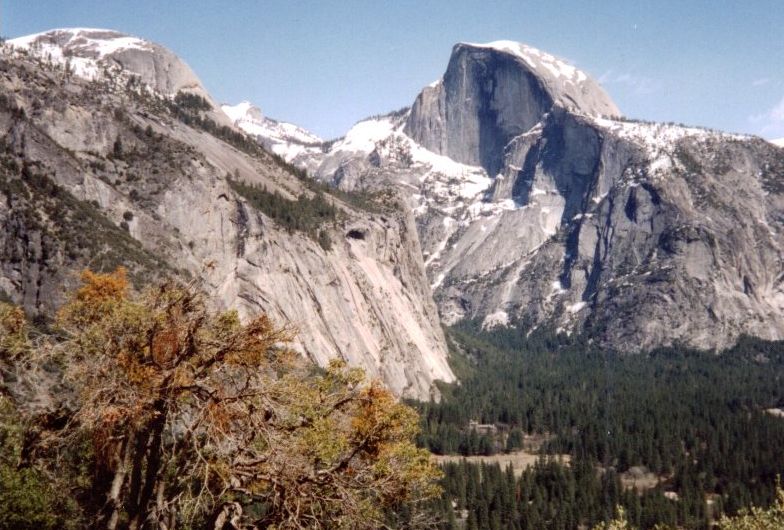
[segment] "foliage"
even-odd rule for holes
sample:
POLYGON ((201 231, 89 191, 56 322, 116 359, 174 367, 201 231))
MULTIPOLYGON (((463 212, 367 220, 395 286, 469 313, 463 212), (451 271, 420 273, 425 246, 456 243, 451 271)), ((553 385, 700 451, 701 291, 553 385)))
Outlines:
POLYGON ((623 508, 619 508, 618 512, 618 516, 614 519, 608 522, 603 522, 595 526, 593 530, 633 530, 628 521, 626 517, 625 511, 623 508))
POLYGON ((57 315, 61 339, 38 347, 25 360, 29 365, 55 362, 63 368, 62 383, 71 392, 51 398, 60 400, 55 411, 30 411, 29 459, 54 482, 74 491, 93 527, 170 528, 182 525, 221 528, 229 522, 236 528, 381 528, 388 511, 404 505, 413 510, 438 494, 438 470, 430 463, 427 452, 413 445, 419 421, 413 409, 399 403, 377 382, 365 382, 362 372, 335 361, 325 371, 315 372, 285 345, 293 338, 290 330, 276 327, 264 314, 243 324, 235 312, 212 313, 197 288, 166 283, 137 296, 130 292, 123 268, 111 274, 83 273, 82 284, 57 315), (84 458, 90 456, 86 485, 63 471, 63 463, 84 458))
POLYGON ((784 490, 779 483, 776 492, 776 501, 772 506, 766 509, 754 507, 749 510, 743 510, 740 514, 735 517, 722 517, 718 525, 720 530, 779 530, 784 528, 784 490))
POLYGON ((208 111, 212 109, 211 104, 203 97, 197 94, 180 91, 174 96, 174 102, 178 107, 194 111, 208 111))
POLYGON ((0 303, 0 362, 12 360, 25 353, 29 348, 29 327, 24 313, 22 309, 5 303, 0 303))
MULTIPOLYGON (((750 510, 744 509, 735 517, 723 516, 716 526, 720 530, 781 530, 784 526, 784 490, 778 485, 776 491, 776 502, 770 507, 766 509, 753 506, 750 510)), ((608 522, 601 523, 593 528, 595 530, 635 530, 633 526, 628 522, 624 509, 619 507, 619 513, 616 518, 608 522)), ((672 527, 657 525, 655 530, 665 530, 672 527)))
MULTIPOLYGON (((77 528, 79 524, 79 512, 73 501, 61 495, 38 470, 19 466, 22 451, 25 429, 22 417, 9 396, 0 395, 0 530, 39 530, 77 528)), ((0 339, 6 330, 0 331, 0 339)))
MULTIPOLYGON (((784 467, 784 422, 764 410, 784 405, 784 343, 743 338, 736 347, 720 355, 677 348, 664 349, 642 355, 623 355, 543 332, 527 333, 510 329, 487 334, 467 326, 449 331, 464 352, 462 358, 470 368, 459 385, 443 387, 441 403, 417 403, 423 417, 419 443, 437 452, 480 453, 479 438, 467 425, 470 420, 498 425, 502 434, 490 439, 497 451, 518 447, 518 432, 546 439, 543 451, 571 454, 570 466, 541 467, 523 475, 529 500, 516 500, 517 517, 501 515, 502 524, 519 523, 524 512, 535 528, 571 528, 562 517, 548 518, 546 513, 573 514, 572 520, 591 525, 605 519, 617 504, 623 507, 632 526, 650 529, 658 523, 705 529, 710 519, 722 513, 733 514, 747 505, 767 506, 773 498, 774 478, 784 467), (621 489, 618 475, 635 467, 646 468, 660 483, 641 495, 621 489), (678 493, 678 502, 667 498, 664 491, 678 493), (601 481, 591 479, 598 469, 604 470, 601 481)), ((492 512, 493 484, 480 481, 477 487, 479 500, 468 510, 476 516, 492 512)), ((469 467, 448 472, 445 488, 450 496, 461 490, 456 485, 469 479, 452 475, 471 472, 469 467)))
POLYGON ((296 201, 287 199, 276 191, 270 192, 263 187, 247 184, 239 181, 229 180, 231 188, 247 200, 251 206, 261 211, 290 232, 301 231, 313 238, 326 250, 332 248, 328 233, 320 227, 327 223, 337 221, 339 210, 332 202, 328 201, 323 193, 316 193, 311 197, 305 194, 300 195, 296 201))

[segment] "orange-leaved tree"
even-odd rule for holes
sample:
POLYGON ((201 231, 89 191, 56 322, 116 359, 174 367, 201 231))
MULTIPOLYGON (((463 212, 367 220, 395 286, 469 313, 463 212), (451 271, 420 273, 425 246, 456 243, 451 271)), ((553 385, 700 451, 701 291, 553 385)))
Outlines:
POLYGON ((387 511, 400 506, 417 507, 438 494, 438 473, 424 452, 413 445, 418 423, 415 411, 399 403, 379 382, 366 382, 361 371, 335 361, 324 370, 317 370, 289 349, 292 331, 274 325, 264 314, 243 323, 235 311, 213 312, 196 286, 165 283, 138 295, 131 292, 122 268, 110 274, 82 273, 82 286, 72 294, 57 316, 58 340, 36 349, 62 366, 62 390, 58 395, 59 413, 38 414, 38 428, 25 450, 31 463, 46 469, 56 481, 63 462, 86 446, 90 459, 89 480, 70 481, 93 526, 114 529, 197 527, 226 528, 383 528, 387 511))

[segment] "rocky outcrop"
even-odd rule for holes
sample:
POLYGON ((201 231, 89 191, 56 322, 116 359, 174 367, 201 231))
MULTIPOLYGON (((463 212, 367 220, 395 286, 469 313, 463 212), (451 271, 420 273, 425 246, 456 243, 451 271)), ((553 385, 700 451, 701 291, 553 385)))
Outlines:
MULTIPOLYGON (((312 234, 286 233, 226 178, 260 185, 291 199, 314 191, 265 153, 246 154, 211 135, 179 123, 153 103, 178 81, 146 80, 148 90, 123 91, 126 84, 88 75, 90 63, 76 64, 78 74, 98 84, 72 79, 64 62, 41 60, 41 46, 23 40, 19 46, 39 59, 30 62, 16 51, 12 63, 27 73, 5 76, 6 155, 20 173, 24 160, 50 180, 20 179, 30 197, 52 196, 49 180, 69 195, 61 201, 10 200, 0 219, 6 228, 2 288, 6 295, 37 310, 57 299, 58 271, 90 263, 87 251, 69 252, 55 220, 86 215, 101 227, 97 243, 88 247, 108 265, 124 256, 138 276, 164 269, 199 275, 205 261, 208 287, 224 305, 239 306, 245 315, 262 309, 300 328, 301 350, 320 362, 338 354, 384 378, 398 393, 424 397, 434 379, 452 380, 431 292, 444 323, 477 318, 486 326, 551 327, 563 333, 579 333, 621 350, 640 350, 678 342, 701 348, 725 348, 743 333, 770 339, 784 338, 784 226, 784 151, 768 141, 695 128, 624 120, 604 91, 585 73, 544 52, 513 42, 456 45, 443 78, 421 91, 412 108, 361 121, 342 138, 327 144, 294 125, 268 119, 248 104, 225 108, 230 124, 249 133, 273 152, 344 191, 363 191, 363 208, 332 197, 344 214, 312 234), (93 98, 98 85, 129 110, 123 118, 93 98), (37 222, 19 221, 22 211, 37 217, 37 222), (62 78, 66 79, 60 92, 51 89, 62 78), (123 154, 112 153, 121 138, 123 154)), ((96 43, 87 42, 74 57, 95 62, 96 43)), ((106 38, 141 53, 149 53, 115 35, 106 38)), ((127 60, 119 69, 147 67, 127 60)), ((19 185, 13 177, 3 184, 8 191, 19 185)), ((66 46, 82 33, 71 29, 66 46)), ((81 250, 87 242, 71 234, 81 250)))
MULTIPOLYGON (((159 276, 202 277, 206 291, 218 306, 238 308, 244 317, 264 310, 278 322, 298 329, 296 348, 321 364, 339 356, 386 382, 398 395, 429 398, 434 380, 452 381, 445 340, 424 272, 418 238, 411 214, 397 208, 395 196, 361 207, 344 198, 328 195, 323 198, 340 212, 311 231, 286 230, 264 206, 236 186, 237 181, 276 193, 278 204, 296 210, 298 197, 314 197, 317 192, 272 156, 237 135, 189 126, 170 110, 170 95, 100 77, 74 75, 65 65, 39 56, 35 45, 21 49, 15 45, 2 48, 0 86, 0 141, 2 145, 0 223, 5 228, 0 239, 0 294, 45 319, 61 302, 64 288, 77 282, 76 272, 85 266, 104 271, 124 263, 138 285, 159 276)), ((165 86, 184 88, 171 78, 165 86)))
MULTIPOLYGON (((523 254, 503 256, 495 269, 474 270, 463 263, 476 263, 497 250, 504 231, 486 236, 451 272, 437 296, 443 310, 458 318, 479 317, 489 326, 520 320, 536 325, 548 324, 567 332, 583 332, 614 347, 635 351, 678 342, 701 348, 725 348, 743 333, 776 340, 784 336, 784 300, 781 281, 782 269, 781 179, 784 174, 784 155, 763 141, 665 125, 587 120, 567 115, 549 117, 537 139, 512 150, 513 162, 524 160, 521 171, 508 174, 513 199, 525 209, 542 209, 543 201, 531 200, 531 190, 536 190, 558 217, 551 218, 550 235, 522 242, 523 254)), ((505 214, 497 224, 507 223, 512 214, 505 214)))
POLYGON ((9 40, 8 45, 20 50, 24 50, 51 63, 64 66, 75 75, 92 80, 111 78, 124 74, 160 95, 173 96, 180 92, 197 94, 211 103, 213 110, 209 112, 209 117, 222 125, 231 124, 194 72, 183 60, 166 48, 155 43, 112 30, 88 28, 63 28, 9 40))
POLYGON ((624 350, 639 350, 678 342, 701 348, 724 348, 743 333, 776 340, 784 337, 784 263, 782 252, 784 156, 780 148, 759 139, 687 127, 624 120, 604 91, 587 75, 549 55, 515 43, 499 42, 486 45, 457 44, 443 78, 422 91, 409 112, 362 121, 318 159, 317 176, 345 189, 377 190, 391 185, 405 194, 414 213, 432 287, 442 319, 449 324, 468 318, 481 320, 486 328, 500 325, 549 326, 564 333, 584 333, 604 344, 624 350))
POLYGON ((530 130, 555 106, 567 109, 578 109, 583 113, 596 116, 621 114, 617 108, 598 85, 584 73, 548 54, 518 43, 501 41, 483 45, 461 43, 454 47, 446 72, 441 80, 424 89, 416 99, 403 132, 425 148, 465 164, 483 167, 490 176, 495 176, 502 167, 504 148, 512 139, 530 130))

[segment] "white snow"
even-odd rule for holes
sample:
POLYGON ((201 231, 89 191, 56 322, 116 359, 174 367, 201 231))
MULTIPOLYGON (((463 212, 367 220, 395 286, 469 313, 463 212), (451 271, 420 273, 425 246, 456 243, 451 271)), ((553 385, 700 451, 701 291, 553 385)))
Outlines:
POLYGON ((404 135, 409 141, 412 159, 414 163, 430 165, 432 171, 449 177, 464 178, 475 181, 480 176, 484 177, 483 183, 486 184, 485 188, 490 185, 490 180, 483 168, 459 163, 446 156, 436 154, 428 150, 404 135))
POLYGON ((395 125, 390 118, 382 118, 362 121, 353 126, 342 140, 335 144, 332 151, 346 151, 368 153, 372 152, 376 147, 376 143, 390 136, 394 132, 395 125))
POLYGON ((680 140, 688 137, 699 140, 703 140, 713 137, 717 137, 740 140, 749 139, 750 136, 725 133, 697 127, 691 127, 662 123, 654 123, 610 120, 606 118, 593 118, 596 124, 615 133, 620 137, 641 143, 647 147, 651 153, 658 155, 662 150, 670 147, 680 140))
POLYGON ((510 54, 521 59, 530 67, 538 73, 548 73, 551 77, 577 84, 581 84, 588 79, 587 75, 573 66, 554 56, 530 46, 518 42, 506 40, 501 40, 483 44, 475 43, 463 43, 472 47, 493 49, 499 51, 510 54))
POLYGON ((237 122, 238 120, 247 119, 251 116, 251 112, 257 108, 260 114, 260 110, 247 100, 241 102, 236 105, 231 105, 225 104, 221 105, 221 108, 224 112, 233 122, 237 122))
POLYGON ((65 48, 76 48, 81 51, 94 51, 100 58, 127 49, 136 49, 149 50, 153 46, 149 42, 138 38, 120 34, 112 30, 92 28, 62 28, 12 39, 7 42, 15 47, 32 49, 40 47, 41 51, 50 51, 45 48, 57 48, 61 50, 65 48), (46 39, 63 33, 70 34, 69 38, 63 45, 59 46, 46 42, 46 39), (101 38, 95 38, 90 35, 100 34, 101 38))
MULTIPOLYGON (((670 174, 670 170, 675 166, 674 150, 680 140, 687 139, 698 142, 705 142, 711 139, 734 140, 747 140, 752 137, 746 135, 732 134, 702 128, 663 123, 626 121, 621 121, 603 118, 594 118, 595 123, 622 138, 642 146, 647 151, 647 156, 650 161, 648 174, 661 179, 670 174)), ((627 184, 634 185, 635 174, 628 174, 627 179, 627 184)), ((598 203, 602 197, 592 199, 598 203)), ((638 170, 638 176, 642 176, 642 170, 638 170)))
POLYGON ((279 121, 264 117, 260 109, 248 101, 244 101, 234 106, 226 105, 221 106, 224 113, 238 126, 250 134, 274 140, 308 144, 323 143, 322 139, 314 134, 293 124, 279 121))
POLYGON ((453 229, 457 224, 454 218, 447 216, 443 220, 443 224, 446 231, 444 236, 437 246, 435 251, 426 259, 424 263, 426 267, 430 266, 434 262, 438 262, 442 252, 445 250, 448 243, 455 230, 453 229))
POLYGON ((584 213, 578 213, 571 219, 575 221, 576 221, 584 219, 589 219, 593 218, 594 214, 592 213, 588 213, 582 214, 584 213))
POLYGON ((252 136, 261 138, 266 141, 271 151, 290 162, 300 155, 307 153, 320 152, 320 146, 315 144, 320 144, 324 141, 314 134, 302 128, 290 123, 282 122, 265 117, 259 108, 248 101, 243 101, 235 105, 222 105, 221 108, 236 126, 252 136))
MULTIPOLYGON (((393 155, 398 151, 403 151, 410 159, 412 166, 425 168, 420 178, 420 187, 427 192, 428 200, 435 199, 455 205, 463 201, 479 200, 493 182, 482 167, 459 163, 448 157, 433 152, 425 148, 402 132, 404 121, 398 118, 384 117, 361 121, 351 128, 344 138, 332 147, 330 153, 346 153, 368 154, 376 150, 384 156, 393 155)), ((426 211, 421 203, 415 210, 418 214, 426 211)), ((506 208, 507 204, 495 207, 506 208)))
POLYGON ((102 60, 108 56, 129 49, 152 50, 152 43, 138 38, 125 35, 112 30, 92 28, 62 28, 11 39, 7 43, 13 48, 25 50, 34 55, 58 65, 69 65, 71 70, 76 76, 91 80, 99 78, 103 73, 104 67, 111 66, 102 60), (68 39, 59 44, 51 42, 55 40, 60 41, 64 35, 68 39))
POLYGON ((668 170, 672 167, 673 163, 671 158, 667 155, 661 155, 652 162, 649 167, 651 172, 660 172, 668 170))
POLYGON ((576 313, 583 309, 588 305, 585 301, 581 301, 571 305, 567 307, 567 310, 571 313, 576 313))
POLYGON ((784 147, 784 138, 778 138, 780 139, 775 139, 769 140, 769 142, 779 147, 784 147))
POLYGON ((108 39, 92 39, 78 35, 73 38, 84 38, 88 45, 93 45, 98 54, 102 57, 110 54, 129 49, 139 49, 143 50, 150 49, 150 44, 140 39, 133 37, 119 37, 108 39))

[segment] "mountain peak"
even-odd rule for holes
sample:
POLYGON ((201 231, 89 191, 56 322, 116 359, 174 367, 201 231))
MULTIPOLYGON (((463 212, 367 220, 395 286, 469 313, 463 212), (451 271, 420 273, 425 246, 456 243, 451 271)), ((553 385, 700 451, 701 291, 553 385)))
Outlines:
POLYGON ((526 44, 509 40, 499 40, 487 43, 476 43, 460 42, 453 47, 453 57, 464 51, 471 53, 486 51, 497 52, 512 58, 538 79, 555 102, 567 110, 596 117, 603 116, 620 116, 621 112, 596 81, 583 71, 577 68, 565 60, 526 44))
POLYGON ((260 108, 249 101, 245 100, 235 105, 223 104, 221 108, 232 124, 253 137, 269 150, 282 157, 289 162, 306 153, 320 153, 323 140, 309 131, 290 123, 278 121, 264 116, 260 108))
POLYGON ((588 79, 587 74, 561 59, 523 43, 507 40, 499 40, 483 44, 463 42, 456 44, 455 48, 463 46, 484 49, 489 49, 509 54, 524 61, 529 67, 537 71, 543 70, 557 78, 562 78, 567 82, 580 83, 588 79))
POLYGON ((155 43, 114 30, 97 28, 59 28, 9 40, 8 44, 13 48, 27 50, 27 52, 56 64, 69 63, 75 75, 89 79, 101 78, 106 70, 118 67, 136 76, 151 89, 163 95, 173 95, 182 90, 198 93, 209 100, 209 95, 196 75, 184 61, 168 49, 155 43))
POLYGON ((130 49, 147 50, 153 50, 153 44, 148 41, 113 30, 97 28, 58 28, 9 40, 9 44, 15 47, 47 52, 60 51, 66 55, 97 59, 130 49))
POLYGON ((245 100, 235 105, 223 104, 221 107, 225 114, 235 123, 248 121, 247 122, 258 124, 262 124, 265 118, 260 108, 249 101, 245 100))
POLYGON ((585 73, 564 61, 530 46, 512 41, 495 41, 486 44, 458 43, 453 48, 449 63, 440 83, 432 84, 421 92, 414 105, 405 127, 405 133, 430 151, 447 156, 461 163, 483 167, 489 175, 495 176, 502 166, 505 146, 513 139, 537 126, 550 112, 557 108, 579 115, 595 117, 620 115, 618 108, 597 82, 585 73))

